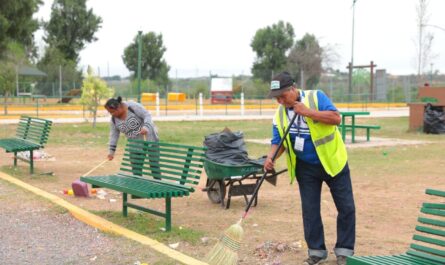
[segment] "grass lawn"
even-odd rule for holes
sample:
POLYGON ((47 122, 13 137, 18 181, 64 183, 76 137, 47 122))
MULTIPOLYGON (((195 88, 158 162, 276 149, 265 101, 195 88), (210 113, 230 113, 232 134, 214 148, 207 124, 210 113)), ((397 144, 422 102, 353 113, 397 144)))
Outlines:
MULTIPOLYGON (((419 206, 425 198, 424 192, 425 188, 445 189, 443 168, 445 168, 445 135, 428 135, 418 132, 408 132, 408 117, 402 118, 374 118, 358 119, 357 123, 381 125, 381 130, 372 131, 371 140, 376 137, 424 141, 428 143, 412 145, 398 145, 348 149, 348 153, 357 211, 357 254, 390 254, 402 253, 410 242, 419 206)), ((128 218, 121 218, 120 200, 113 204, 103 200, 81 201, 82 206, 116 223, 169 244, 179 241, 188 243, 180 251, 202 258, 214 242, 205 246, 200 243, 201 236, 217 238, 222 231, 238 219, 244 207, 244 200, 239 197, 232 200, 232 207, 228 210, 224 210, 208 201, 205 193, 198 190, 189 198, 181 198, 174 201, 173 208, 173 231, 170 235, 159 231, 163 221, 149 215, 131 212, 128 218)), ((55 176, 27 176, 27 166, 21 163, 18 171, 11 170, 12 161, 4 154, 0 154, 0 167, 5 171, 37 186, 51 191, 64 188, 94 165, 105 158, 108 146, 109 125, 105 123, 99 124, 94 128, 86 124, 54 124, 46 150, 57 155, 57 164, 36 164, 36 170, 41 171, 50 169, 55 171, 55 176), (88 152, 89 158, 79 156, 79 152, 88 152)), ((259 205, 246 221, 245 228, 249 235, 243 242, 240 255, 243 259, 242 264, 258 264, 273 263, 272 255, 269 261, 255 255, 256 248, 259 244, 272 240, 289 243, 303 239, 298 189, 295 185, 289 187, 287 175, 283 174, 276 187, 268 184, 261 187, 259 205)), ((161 141, 165 142, 201 146, 205 136, 209 134, 219 132, 227 127, 234 131, 243 131, 245 139, 271 139, 271 120, 246 120, 248 121, 157 122, 161 141)), ((336 212, 328 189, 324 186, 322 197, 322 212, 326 230, 327 243, 331 249, 335 240, 336 212)), ((279 255, 283 264, 295 264, 295 259, 302 260, 306 255, 306 251, 294 252, 287 251, 273 255, 279 255)), ((246 143, 250 158, 256 158, 267 153, 270 147, 264 144, 246 143)), ((13 137, 16 125, 0 125, 0 138, 13 137)), ((102 172, 117 172, 119 160, 112 166, 102 172)), ((119 142, 118 151, 122 151, 126 141, 123 135, 119 142)), ((281 158, 277 163, 277 168, 285 168, 285 159, 281 158)), ((73 203, 80 203, 73 198, 65 198, 73 203)), ((364 135, 365 131, 361 130, 357 135, 364 135)))

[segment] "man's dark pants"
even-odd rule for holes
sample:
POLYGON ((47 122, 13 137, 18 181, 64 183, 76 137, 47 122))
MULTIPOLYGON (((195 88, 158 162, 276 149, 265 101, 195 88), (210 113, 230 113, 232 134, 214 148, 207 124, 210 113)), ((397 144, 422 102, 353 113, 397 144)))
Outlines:
POLYGON ((310 256, 327 257, 322 219, 320 211, 321 203, 321 191, 323 182, 326 182, 329 188, 338 212, 337 221, 337 240, 334 250, 336 255, 348 256, 353 255, 355 240, 355 209, 349 168, 347 163, 341 172, 334 177, 329 176, 324 169, 322 165, 314 165, 298 160, 297 163, 296 174, 299 186, 302 206, 305 239, 308 246, 310 256))

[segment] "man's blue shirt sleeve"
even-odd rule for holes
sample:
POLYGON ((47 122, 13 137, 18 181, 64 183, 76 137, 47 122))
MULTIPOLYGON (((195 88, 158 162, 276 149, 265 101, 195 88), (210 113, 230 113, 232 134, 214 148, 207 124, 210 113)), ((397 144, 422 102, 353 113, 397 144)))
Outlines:
POLYGON ((278 145, 280 142, 281 138, 279 134, 278 129, 276 125, 273 125, 272 133, 272 137, 271 144, 276 145, 278 145))
POLYGON ((318 106, 319 111, 338 111, 337 109, 332 102, 329 97, 327 97, 325 93, 323 91, 319 90, 317 90, 318 106))

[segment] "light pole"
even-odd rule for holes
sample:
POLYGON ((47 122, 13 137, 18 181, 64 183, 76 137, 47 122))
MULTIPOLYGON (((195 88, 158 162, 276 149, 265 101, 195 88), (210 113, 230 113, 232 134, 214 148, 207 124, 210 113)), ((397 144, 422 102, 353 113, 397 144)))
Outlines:
POLYGON ((137 98, 137 102, 140 103, 141 103, 141 37, 142 31, 138 31, 138 39, 137 37, 138 45, 138 49, 137 68, 137 94, 138 92, 137 98))
POLYGON ((353 9, 352 26, 352 35, 351 54, 351 60, 349 66, 349 75, 348 94, 349 102, 351 102, 352 96, 352 74, 354 63, 354 34, 355 28, 354 30, 355 24, 355 4, 357 1, 358 0, 353 0, 353 4, 352 9, 353 9))

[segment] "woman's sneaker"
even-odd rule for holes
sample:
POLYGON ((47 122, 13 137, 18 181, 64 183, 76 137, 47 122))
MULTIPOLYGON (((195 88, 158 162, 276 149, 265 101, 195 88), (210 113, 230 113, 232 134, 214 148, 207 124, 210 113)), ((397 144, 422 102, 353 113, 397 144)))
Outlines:
POLYGON ((321 264, 327 261, 327 258, 323 258, 315 256, 310 256, 308 259, 303 262, 303 265, 316 265, 321 264))

